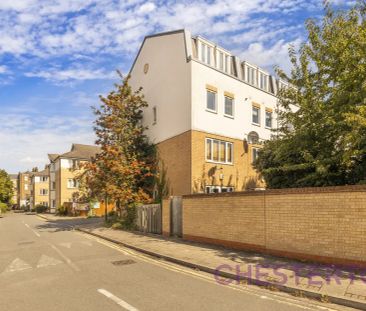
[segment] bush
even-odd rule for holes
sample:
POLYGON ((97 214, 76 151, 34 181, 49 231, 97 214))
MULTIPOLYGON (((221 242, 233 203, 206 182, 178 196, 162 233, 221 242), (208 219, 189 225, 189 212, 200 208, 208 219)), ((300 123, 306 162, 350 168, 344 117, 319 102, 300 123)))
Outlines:
POLYGON ((123 227, 123 229, 130 230, 135 230, 136 228, 136 219, 137 215, 136 206, 133 204, 131 204, 124 209, 121 223, 123 227))
POLYGON ((0 202, 0 214, 5 213, 6 213, 8 208, 7 204, 0 202))
POLYGON ((35 211, 38 213, 43 213, 47 211, 48 207, 44 205, 40 204, 39 204, 35 206, 35 211))
POLYGON ((119 222, 114 223, 111 227, 111 228, 115 230, 120 230, 124 229, 122 224, 119 222))
POLYGON ((61 206, 60 206, 57 208, 56 215, 61 216, 67 216, 68 212, 67 208, 63 205, 61 206))

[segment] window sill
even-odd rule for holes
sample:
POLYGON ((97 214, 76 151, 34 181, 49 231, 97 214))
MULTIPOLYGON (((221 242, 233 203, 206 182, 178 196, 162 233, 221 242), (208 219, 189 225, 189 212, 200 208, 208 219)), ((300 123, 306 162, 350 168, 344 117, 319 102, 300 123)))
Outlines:
POLYGON ((230 115, 224 114, 224 117, 231 118, 229 119, 234 119, 234 116, 230 115))
POLYGON ((266 125, 265 129, 272 130, 274 128, 270 127, 267 127, 266 125))
POLYGON ((206 111, 212 113, 217 114, 218 112, 217 111, 206 108, 206 111))
POLYGON ((262 126, 258 123, 256 123, 252 122, 252 125, 259 127, 260 127, 262 126))
POLYGON ((222 162, 210 160, 206 160, 207 163, 216 164, 224 165, 228 165, 232 166, 234 165, 233 162, 222 162))

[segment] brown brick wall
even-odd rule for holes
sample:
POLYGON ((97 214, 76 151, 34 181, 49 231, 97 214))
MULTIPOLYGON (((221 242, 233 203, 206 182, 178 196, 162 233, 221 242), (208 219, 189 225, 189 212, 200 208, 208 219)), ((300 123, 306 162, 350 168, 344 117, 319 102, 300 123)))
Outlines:
POLYGON ((165 236, 169 236, 170 234, 170 200, 168 199, 164 199, 162 203, 162 234, 165 236))
POLYGON ((231 194, 199 195, 189 195, 183 197, 183 238, 217 244, 235 248, 260 250, 277 255, 335 263, 366 263, 366 186, 349 186, 347 187, 313 188, 280 190, 271 190, 259 192, 239 192, 231 194))
POLYGON ((167 178, 169 182, 170 195, 174 195, 191 194, 191 131, 189 131, 162 142, 157 145, 160 160, 163 162, 167 171, 167 178))

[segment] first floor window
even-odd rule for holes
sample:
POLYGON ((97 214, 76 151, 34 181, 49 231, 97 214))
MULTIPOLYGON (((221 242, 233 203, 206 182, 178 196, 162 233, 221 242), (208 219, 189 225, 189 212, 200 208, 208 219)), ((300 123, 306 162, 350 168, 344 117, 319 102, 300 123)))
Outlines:
POLYGON ((216 93, 212 91, 208 90, 207 91, 206 108, 211 111, 217 112, 216 111, 216 93))
POLYGON ((253 106, 252 109, 252 123, 257 124, 259 125, 260 121, 260 108, 255 106, 253 106))
POLYGON ((232 117, 234 114, 234 102, 233 98, 226 96, 225 97, 225 109, 224 111, 225 115, 230 116, 232 117))
POLYGON ((68 179, 67 182, 67 187, 70 188, 77 188, 78 186, 78 181, 75 179, 68 179))
POLYGON ((252 148, 252 162, 251 160, 252 164, 258 157, 258 153, 260 149, 258 148, 252 148))
POLYGON ((266 111, 266 115, 265 126, 268 128, 272 128, 272 112, 270 111, 266 111))
POLYGON ((206 139, 206 159, 207 161, 227 164, 227 163, 231 164, 233 161, 233 144, 230 142, 223 141, 215 139, 207 138, 206 139))
POLYGON ((40 189, 40 195, 48 195, 48 190, 46 189, 40 189))

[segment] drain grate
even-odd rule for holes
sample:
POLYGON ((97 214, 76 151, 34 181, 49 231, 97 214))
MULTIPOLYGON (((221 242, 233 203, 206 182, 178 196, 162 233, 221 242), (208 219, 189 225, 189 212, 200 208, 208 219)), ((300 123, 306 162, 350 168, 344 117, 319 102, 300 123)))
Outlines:
POLYGON ((33 241, 25 241, 23 242, 19 242, 18 245, 23 245, 32 244, 35 242, 33 241))
POLYGON ((128 265, 136 263, 134 260, 120 260, 118 261, 113 261, 112 264, 118 266, 128 265))

